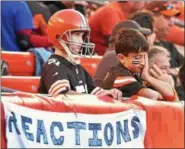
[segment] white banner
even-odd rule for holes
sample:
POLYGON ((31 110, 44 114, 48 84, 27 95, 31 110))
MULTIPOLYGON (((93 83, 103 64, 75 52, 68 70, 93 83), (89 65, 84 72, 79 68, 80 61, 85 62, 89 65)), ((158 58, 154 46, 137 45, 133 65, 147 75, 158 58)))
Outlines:
POLYGON ((137 110, 130 110, 112 114, 82 114, 51 112, 41 111, 32 109, 9 103, 4 103, 5 114, 6 122, 6 129, 7 147, 10 148, 79 148, 81 147, 86 148, 90 147, 107 148, 144 148, 144 140, 146 128, 146 115, 145 111, 137 110))

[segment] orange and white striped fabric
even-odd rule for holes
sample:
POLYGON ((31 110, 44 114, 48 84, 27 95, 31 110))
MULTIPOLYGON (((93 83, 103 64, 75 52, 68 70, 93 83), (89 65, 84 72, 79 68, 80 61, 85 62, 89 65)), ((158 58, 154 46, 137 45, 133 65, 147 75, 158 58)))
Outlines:
POLYGON ((49 90, 49 95, 52 96, 58 95, 60 92, 65 91, 70 89, 70 85, 68 80, 62 79, 64 80, 59 80, 52 84, 49 90))
POLYGON ((122 77, 117 77, 114 82, 114 87, 119 87, 129 84, 133 82, 137 82, 137 81, 134 77, 130 76, 120 76, 122 77))

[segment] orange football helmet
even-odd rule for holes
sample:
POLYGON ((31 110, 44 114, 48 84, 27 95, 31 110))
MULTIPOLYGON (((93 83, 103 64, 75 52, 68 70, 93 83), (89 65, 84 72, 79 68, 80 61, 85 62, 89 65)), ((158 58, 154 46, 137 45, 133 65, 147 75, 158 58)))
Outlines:
POLYGON ((94 53, 94 49, 95 45, 92 43, 90 43, 90 29, 88 24, 84 16, 79 12, 75 10, 71 9, 66 9, 57 12, 52 16, 51 17, 48 22, 48 37, 50 42, 56 47, 60 49, 64 49, 67 54, 69 55, 73 54, 77 54, 79 53, 74 53, 69 47, 70 44, 76 44, 76 45, 80 44, 81 47, 85 49, 85 54, 87 55, 92 54, 93 51, 94 53), (76 31, 85 32, 83 40, 85 42, 81 43, 78 43, 71 40, 71 33, 73 32, 76 31))

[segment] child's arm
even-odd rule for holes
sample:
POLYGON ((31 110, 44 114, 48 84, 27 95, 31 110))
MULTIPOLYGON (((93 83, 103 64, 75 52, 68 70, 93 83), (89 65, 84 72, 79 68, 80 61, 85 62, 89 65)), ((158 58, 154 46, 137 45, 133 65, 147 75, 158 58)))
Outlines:
POLYGON ((137 95, 147 98, 155 100, 157 100, 161 97, 160 96, 159 92, 153 90, 149 88, 143 88, 139 90, 137 94, 137 95))
POLYGON ((88 93, 89 93, 93 95, 102 96, 107 96, 105 95, 113 97, 114 99, 121 100, 122 98, 122 92, 120 90, 113 88, 111 90, 111 88, 108 90, 106 90, 101 87, 95 87, 94 85, 91 77, 85 69, 84 70, 86 78, 87 84, 88 93))

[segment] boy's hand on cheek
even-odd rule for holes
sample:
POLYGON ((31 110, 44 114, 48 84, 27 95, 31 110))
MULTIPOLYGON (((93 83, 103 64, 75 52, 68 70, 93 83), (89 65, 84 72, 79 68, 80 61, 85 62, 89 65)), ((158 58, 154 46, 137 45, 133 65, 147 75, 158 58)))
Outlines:
POLYGON ((141 76, 143 80, 147 81, 148 80, 150 76, 148 70, 149 72, 148 61, 148 56, 146 53, 144 56, 144 60, 145 64, 143 69, 141 73, 141 76))
POLYGON ((172 87, 174 87, 174 83, 175 84, 173 79, 172 76, 167 74, 166 72, 164 75, 158 66, 154 64, 150 70, 150 74, 155 78, 162 81, 169 83, 172 87))

